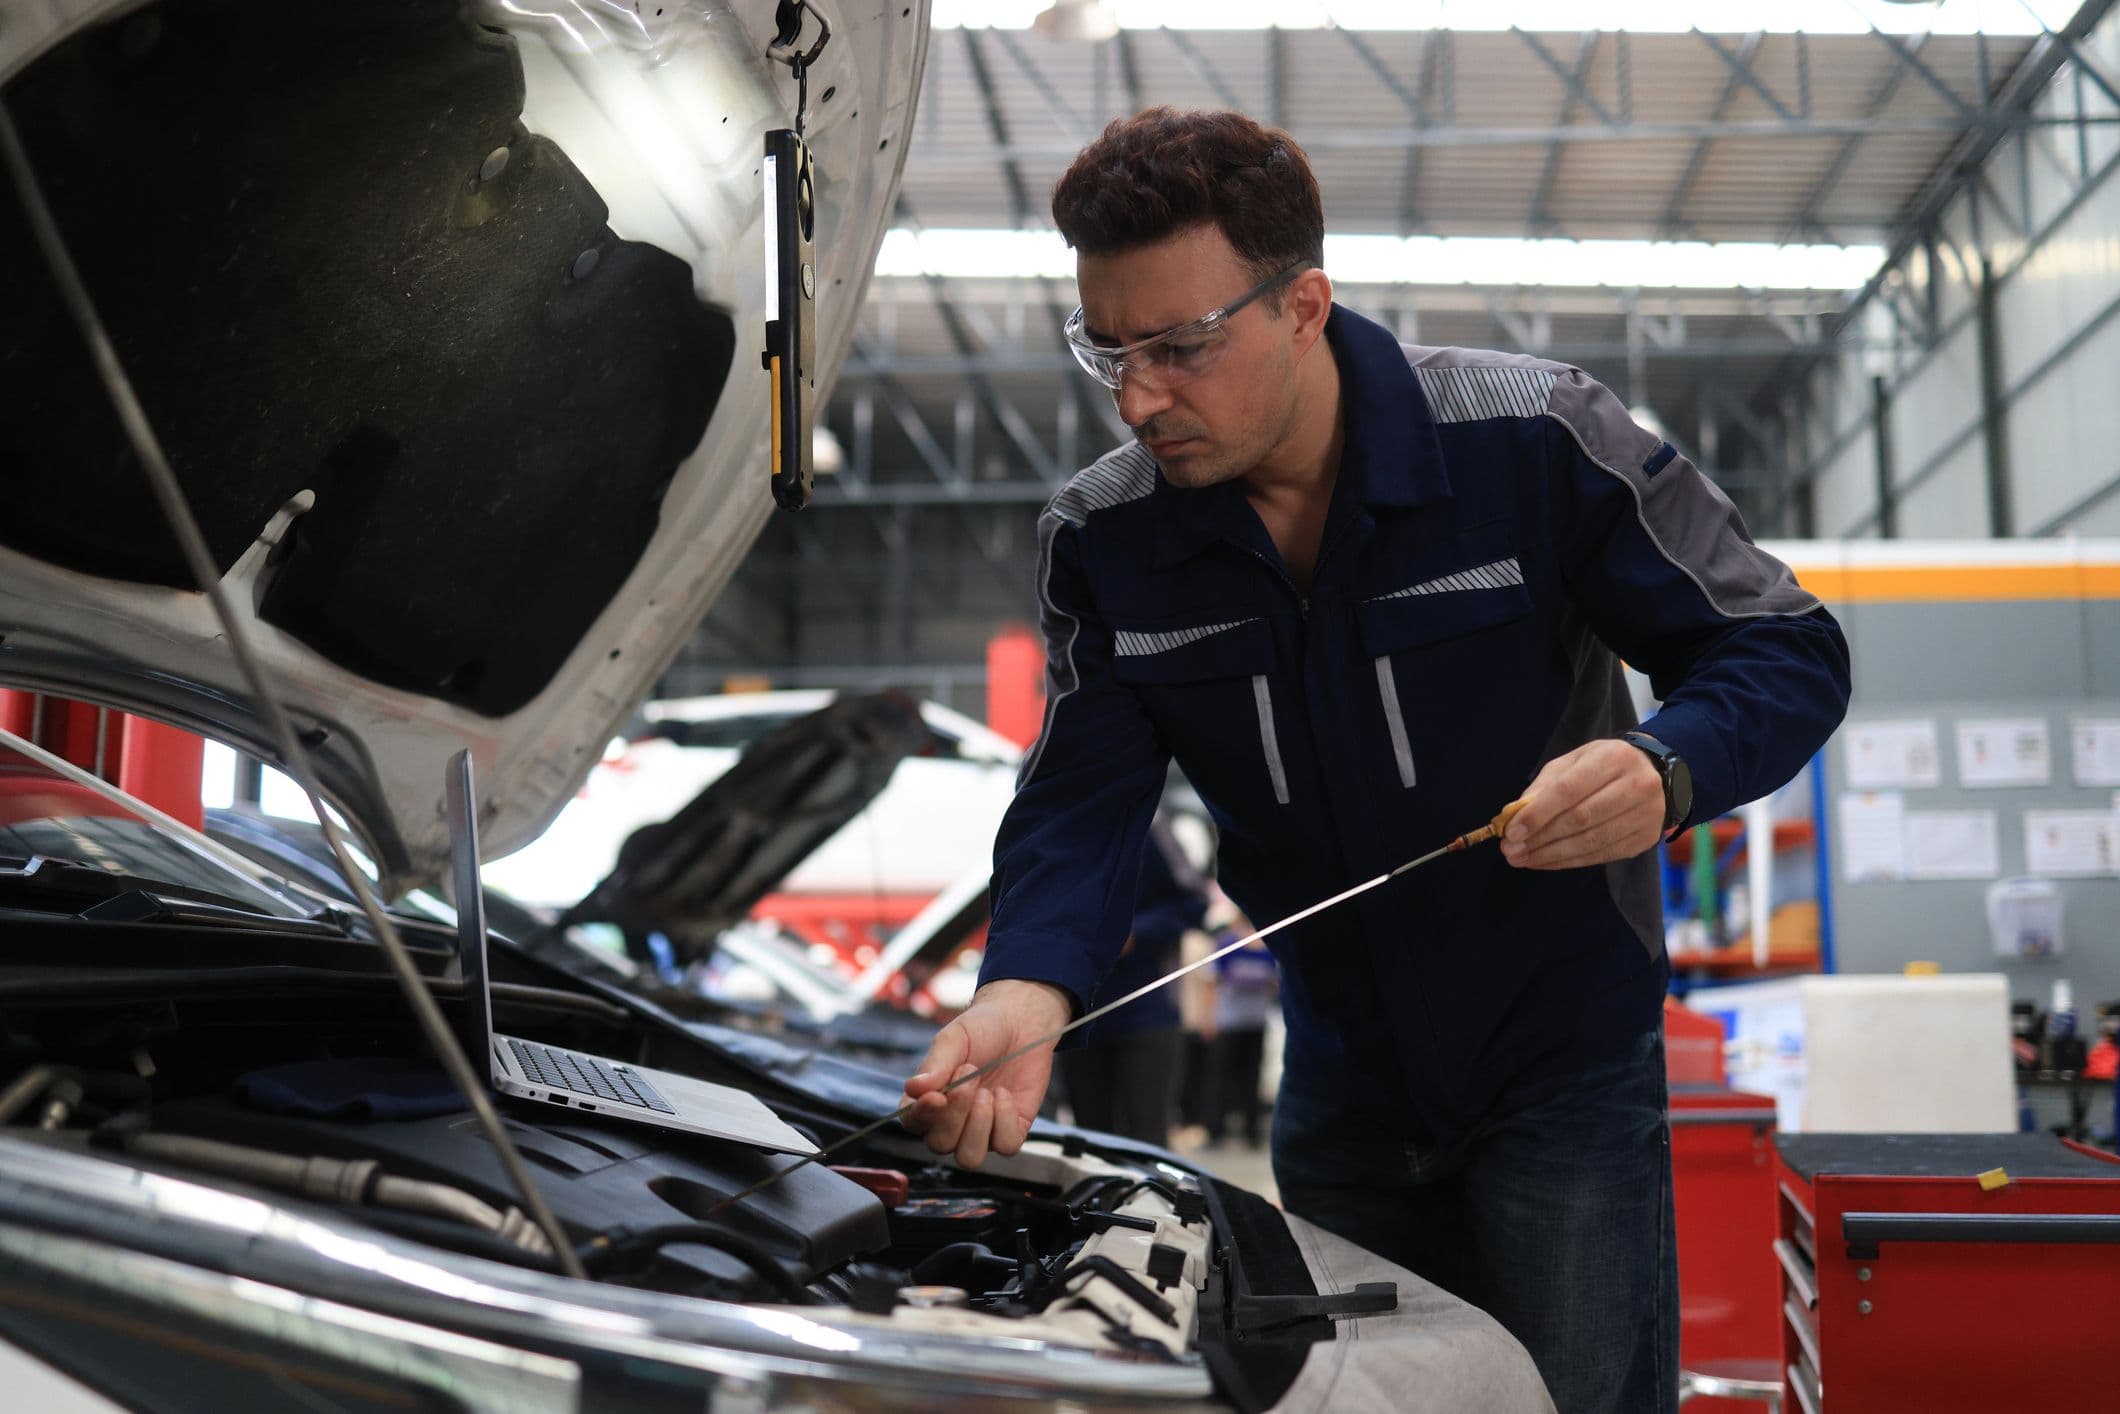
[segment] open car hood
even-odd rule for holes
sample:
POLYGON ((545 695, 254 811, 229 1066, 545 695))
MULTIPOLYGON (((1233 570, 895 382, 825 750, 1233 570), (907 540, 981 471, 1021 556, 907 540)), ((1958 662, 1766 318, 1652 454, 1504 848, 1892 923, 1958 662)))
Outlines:
MULTIPOLYGON (((326 794, 359 829, 392 890, 438 879, 447 864, 443 763, 467 745, 477 761, 490 852, 506 853, 546 827, 719 591, 769 515, 761 166, 764 133, 791 122, 796 85, 771 59, 774 1, 404 0, 349 6, 186 0, 147 4, 0 0, 0 87, 113 342, 178 473, 275 691, 303 731, 326 794)), ((0 682, 136 711, 278 759, 207 603, 190 582, 8 186, 0 183, 0 386, 7 389, 9 511, 0 518, 0 682)), ((923 3, 828 8, 834 35, 810 75, 810 139, 818 168, 819 404, 846 351, 895 190, 927 42, 923 3)))
POLYGON ((717 936, 742 918, 797 865, 874 800, 903 758, 919 750, 929 738, 917 702, 897 692, 842 697, 821 710, 782 726, 746 749, 736 763, 670 819, 637 829, 622 847, 613 869, 588 896, 567 910, 562 923, 604 921, 638 932, 663 932, 688 956, 711 954, 717 936))

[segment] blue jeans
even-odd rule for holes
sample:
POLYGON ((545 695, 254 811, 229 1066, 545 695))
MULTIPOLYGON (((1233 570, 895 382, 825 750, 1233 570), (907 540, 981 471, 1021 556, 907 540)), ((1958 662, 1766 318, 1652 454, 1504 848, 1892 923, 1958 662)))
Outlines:
POLYGON ((1449 1153, 1424 1152, 1339 1094, 1286 1075, 1272 1126, 1273 1168, 1285 1208, 1422 1276, 1494 1316, 1531 1353, 1561 1414, 1662 1414, 1676 1409, 1678 1294, 1661 1028, 1642 1037, 1622 1060, 1578 1074, 1558 1093, 1492 1116, 1449 1153))

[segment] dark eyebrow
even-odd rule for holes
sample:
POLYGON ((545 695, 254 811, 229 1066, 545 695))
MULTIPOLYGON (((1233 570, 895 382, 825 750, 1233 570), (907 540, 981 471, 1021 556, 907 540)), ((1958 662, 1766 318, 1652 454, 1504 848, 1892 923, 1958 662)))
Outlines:
MULTIPOLYGON (((1160 329, 1135 333, 1122 340, 1114 339, 1103 331, 1097 328, 1085 318, 1083 330, 1094 342, 1112 347, 1119 347, 1141 342, 1145 340, 1158 337, 1182 326, 1173 325, 1160 329)), ((1184 321, 1190 323, 1196 321, 1184 321)))

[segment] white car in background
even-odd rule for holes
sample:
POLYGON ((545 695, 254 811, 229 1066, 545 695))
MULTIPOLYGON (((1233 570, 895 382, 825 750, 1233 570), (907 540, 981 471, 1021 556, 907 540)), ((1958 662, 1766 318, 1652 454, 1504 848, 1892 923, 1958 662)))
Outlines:
MULTIPOLYGON (((667 819, 732 766, 746 747, 768 733, 827 705, 836 694, 828 690, 792 690, 707 696, 646 703, 642 710, 651 734, 613 742, 576 796, 541 837, 483 870, 487 884, 525 902, 562 908, 585 894, 610 870, 625 839, 641 826, 667 819)), ((882 794, 791 873, 780 888, 783 894, 905 901, 915 908, 989 859, 996 829, 1013 793, 1020 747, 969 717, 934 702, 920 705, 932 741, 924 754, 902 760, 882 794)))

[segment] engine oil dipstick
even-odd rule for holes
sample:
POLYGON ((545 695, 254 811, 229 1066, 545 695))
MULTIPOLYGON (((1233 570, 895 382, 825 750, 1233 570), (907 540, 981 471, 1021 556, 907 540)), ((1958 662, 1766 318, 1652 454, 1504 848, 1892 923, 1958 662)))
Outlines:
MULTIPOLYGON (((1434 860, 1500 838, 1514 818, 1531 802, 1528 796, 1509 803, 1487 824, 1461 835, 1438 848, 1285 917, 1088 1012, 1056 1030, 1012 1050, 943 1085, 936 1093, 947 1093, 978 1080, 1017 1059, 1052 1044, 1101 1017, 1253 943, 1357 897, 1434 860)), ((712 1205, 701 1217, 707 1220, 800 1169, 820 1162, 910 1114, 920 1103, 912 1100, 816 1152, 772 1172, 712 1205)))

